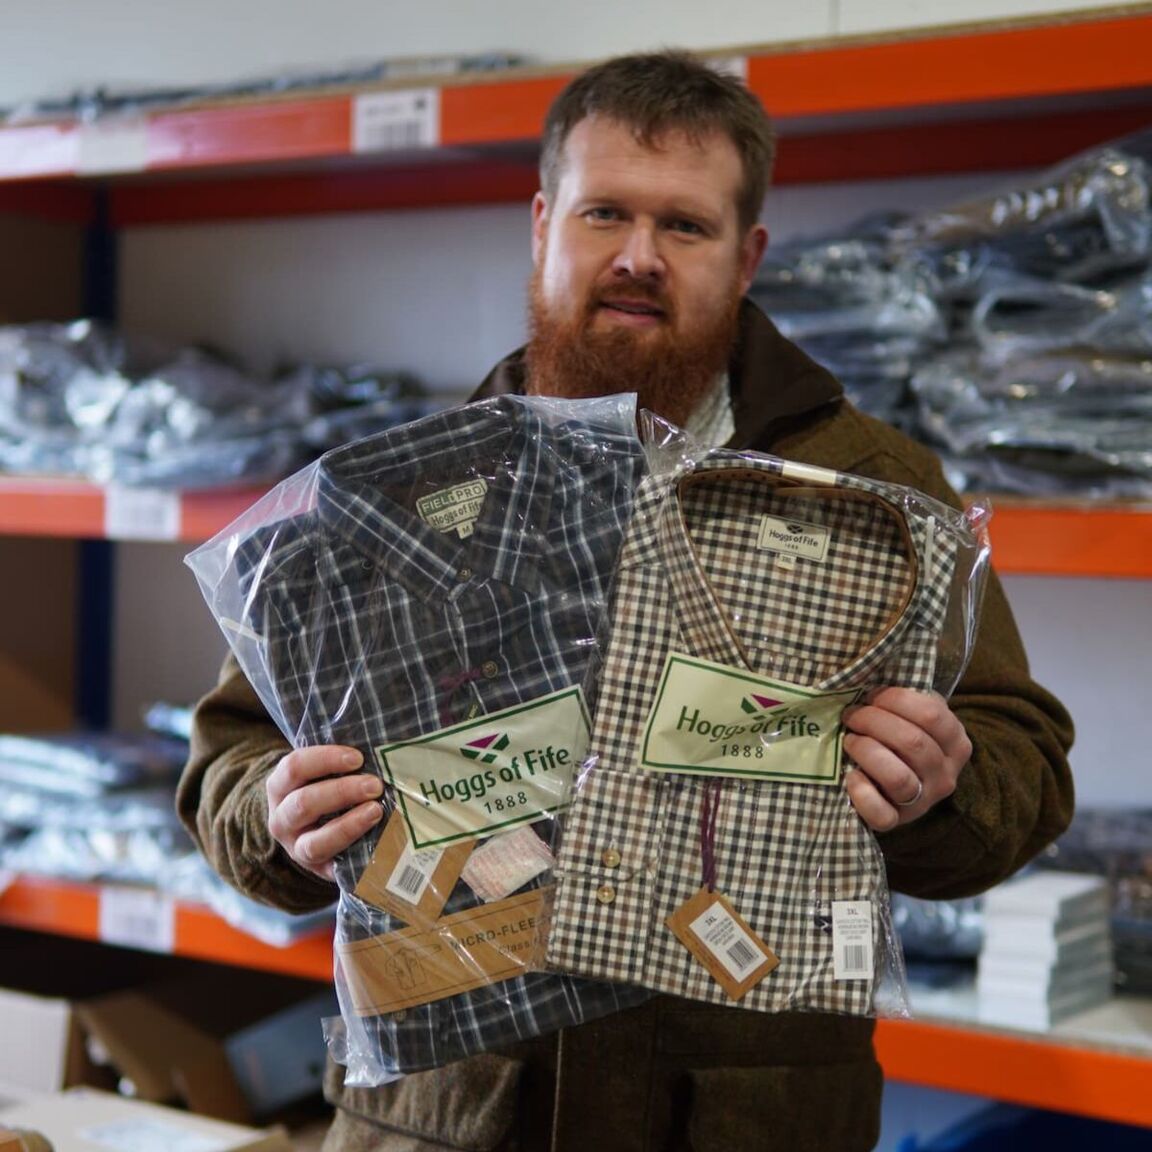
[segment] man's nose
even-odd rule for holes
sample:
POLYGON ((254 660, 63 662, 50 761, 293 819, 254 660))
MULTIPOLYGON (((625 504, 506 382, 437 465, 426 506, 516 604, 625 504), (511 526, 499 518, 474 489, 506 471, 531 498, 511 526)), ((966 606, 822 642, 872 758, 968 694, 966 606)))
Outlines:
POLYGON ((664 261, 661 255, 654 228, 649 225, 638 222, 628 229, 620 249, 613 262, 613 270, 620 275, 626 274, 638 279, 662 278, 665 271, 664 261))

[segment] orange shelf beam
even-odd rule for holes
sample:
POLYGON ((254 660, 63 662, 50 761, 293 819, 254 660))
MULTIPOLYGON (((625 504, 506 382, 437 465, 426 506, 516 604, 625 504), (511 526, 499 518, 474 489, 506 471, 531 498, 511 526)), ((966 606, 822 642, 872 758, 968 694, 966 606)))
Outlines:
POLYGON ((993 496, 989 527, 993 563, 999 572, 1052 576, 1132 578, 1145 579, 1152 575, 1152 506, 1110 507, 1069 506, 1000 502, 993 496))
MULTIPOLYGON (((847 118, 855 122, 882 114, 913 114, 912 119, 931 119, 939 110, 1053 100, 1098 98, 1117 92, 1140 93, 1152 89, 1152 13, 1105 15, 1083 13, 1045 22, 762 46, 744 49, 749 83, 787 134, 810 119, 847 118)), ((125 169, 152 172, 318 161, 353 156, 354 102, 364 91, 257 99, 158 111, 121 126, 130 138, 125 169)), ((440 85, 439 147, 445 150, 536 141, 549 103, 576 71, 575 65, 541 73, 521 69, 468 80, 452 79, 440 85)), ((98 144, 103 124, 52 123, 0 126, 0 181, 40 180, 94 170, 88 144, 98 144)), ((408 88, 430 87, 414 76, 408 88)), ((389 154, 382 151, 366 157, 376 163, 389 154)))
MULTIPOLYGON (((25 479, 0 477, 0 535, 105 538, 107 534, 108 501, 105 490, 97 485, 54 479, 25 479)), ((140 536, 133 534, 131 538, 171 539, 189 541, 205 539, 226 526, 263 494, 263 490, 228 490, 230 491, 175 494, 171 497, 179 502, 178 525, 174 535, 140 536)))
MULTIPOLYGON (((333 975, 332 938, 330 933, 317 933, 284 948, 269 945, 227 924, 206 907, 180 903, 176 909, 174 954, 182 956, 330 982, 333 975)), ((23 875, 0 894, 0 925, 96 941, 100 941, 100 886, 23 875)))
POLYGON ((1127 1124, 1152 1127, 1152 1095, 1147 1091, 1152 1069, 1152 1054, 1115 1051, 1038 1036, 994 1032, 980 1027, 913 1020, 878 1020, 875 1049, 888 1079, 991 1098, 1012 1103, 1099 1118, 1127 1124))
POLYGON ((1148 86, 1152 72, 1152 15, 1141 14, 1108 18, 1076 18, 1044 24, 912 34, 883 41, 816 46, 802 51, 769 48, 749 57, 748 82, 773 116, 782 118, 864 112, 902 108, 1107 92, 1148 86))

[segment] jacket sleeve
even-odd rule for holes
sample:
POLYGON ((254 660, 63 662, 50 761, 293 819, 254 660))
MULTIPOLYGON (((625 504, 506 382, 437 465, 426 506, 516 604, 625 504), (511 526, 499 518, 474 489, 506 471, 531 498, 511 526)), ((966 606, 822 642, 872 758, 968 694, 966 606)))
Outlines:
MULTIPOLYGON (((891 889, 924 898, 953 898, 981 893, 1022 868, 1066 829, 1074 811, 1073 781, 1067 755, 1073 740, 1073 722, 1062 704, 1032 678, 1025 650, 1001 582, 993 569, 988 575, 978 628, 968 666, 949 703, 964 725, 975 750, 961 773, 955 793, 917 820, 880 836, 891 889)), ((947 483, 937 458, 923 446, 845 406, 812 440, 809 432, 777 447, 779 453, 909 486, 959 508, 963 503, 947 483)))
POLYGON ((226 882, 248 897, 293 913, 313 911, 335 902, 338 887, 298 867, 271 836, 267 826, 268 810, 264 780, 291 747, 267 713, 232 654, 227 655, 216 687, 200 700, 194 712, 189 758, 178 784, 176 798, 177 814, 211 865, 226 882))

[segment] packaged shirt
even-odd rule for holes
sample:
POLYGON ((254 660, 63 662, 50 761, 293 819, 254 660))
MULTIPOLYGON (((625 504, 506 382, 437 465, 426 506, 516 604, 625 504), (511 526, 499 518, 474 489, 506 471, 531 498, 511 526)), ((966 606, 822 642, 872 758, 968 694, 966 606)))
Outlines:
POLYGON ((282 731, 297 748, 325 742, 356 746, 383 781, 390 818, 337 858, 336 981, 344 1032, 338 1055, 352 1083, 372 1084, 602 1015, 646 998, 647 992, 543 971, 516 953, 516 935, 533 934, 550 876, 555 812, 568 794, 567 778, 584 757, 606 595, 644 462, 636 432, 634 396, 574 402, 507 396, 454 408, 332 451, 282 485, 189 560, 245 672, 282 731), (569 748, 557 733, 554 707, 566 709, 560 728, 584 726, 584 746, 569 748), (526 722, 536 743, 516 744, 526 722))
POLYGON ((809 1010, 865 1015, 877 1013, 877 988, 887 976, 885 1014, 906 1012, 898 941, 892 929, 883 858, 873 834, 854 811, 842 786, 841 713, 862 691, 885 684, 951 692, 966 660, 988 551, 979 526, 960 512, 907 489, 752 453, 700 452, 672 437, 639 492, 613 595, 610 634, 588 764, 564 819, 546 958, 557 969, 696 999, 766 1011, 809 1010))

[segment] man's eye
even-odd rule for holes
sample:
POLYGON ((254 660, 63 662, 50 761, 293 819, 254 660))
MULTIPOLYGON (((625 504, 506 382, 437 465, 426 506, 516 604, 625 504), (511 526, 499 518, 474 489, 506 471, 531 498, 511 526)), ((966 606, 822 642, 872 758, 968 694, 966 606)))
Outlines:
POLYGON ((594 222, 610 222, 619 219, 619 214, 617 210, 609 207, 596 207, 588 210, 585 214, 587 219, 594 222))
POLYGON ((673 231, 686 235, 703 235, 703 230, 700 225, 688 220, 673 220, 668 223, 668 228, 673 231))

